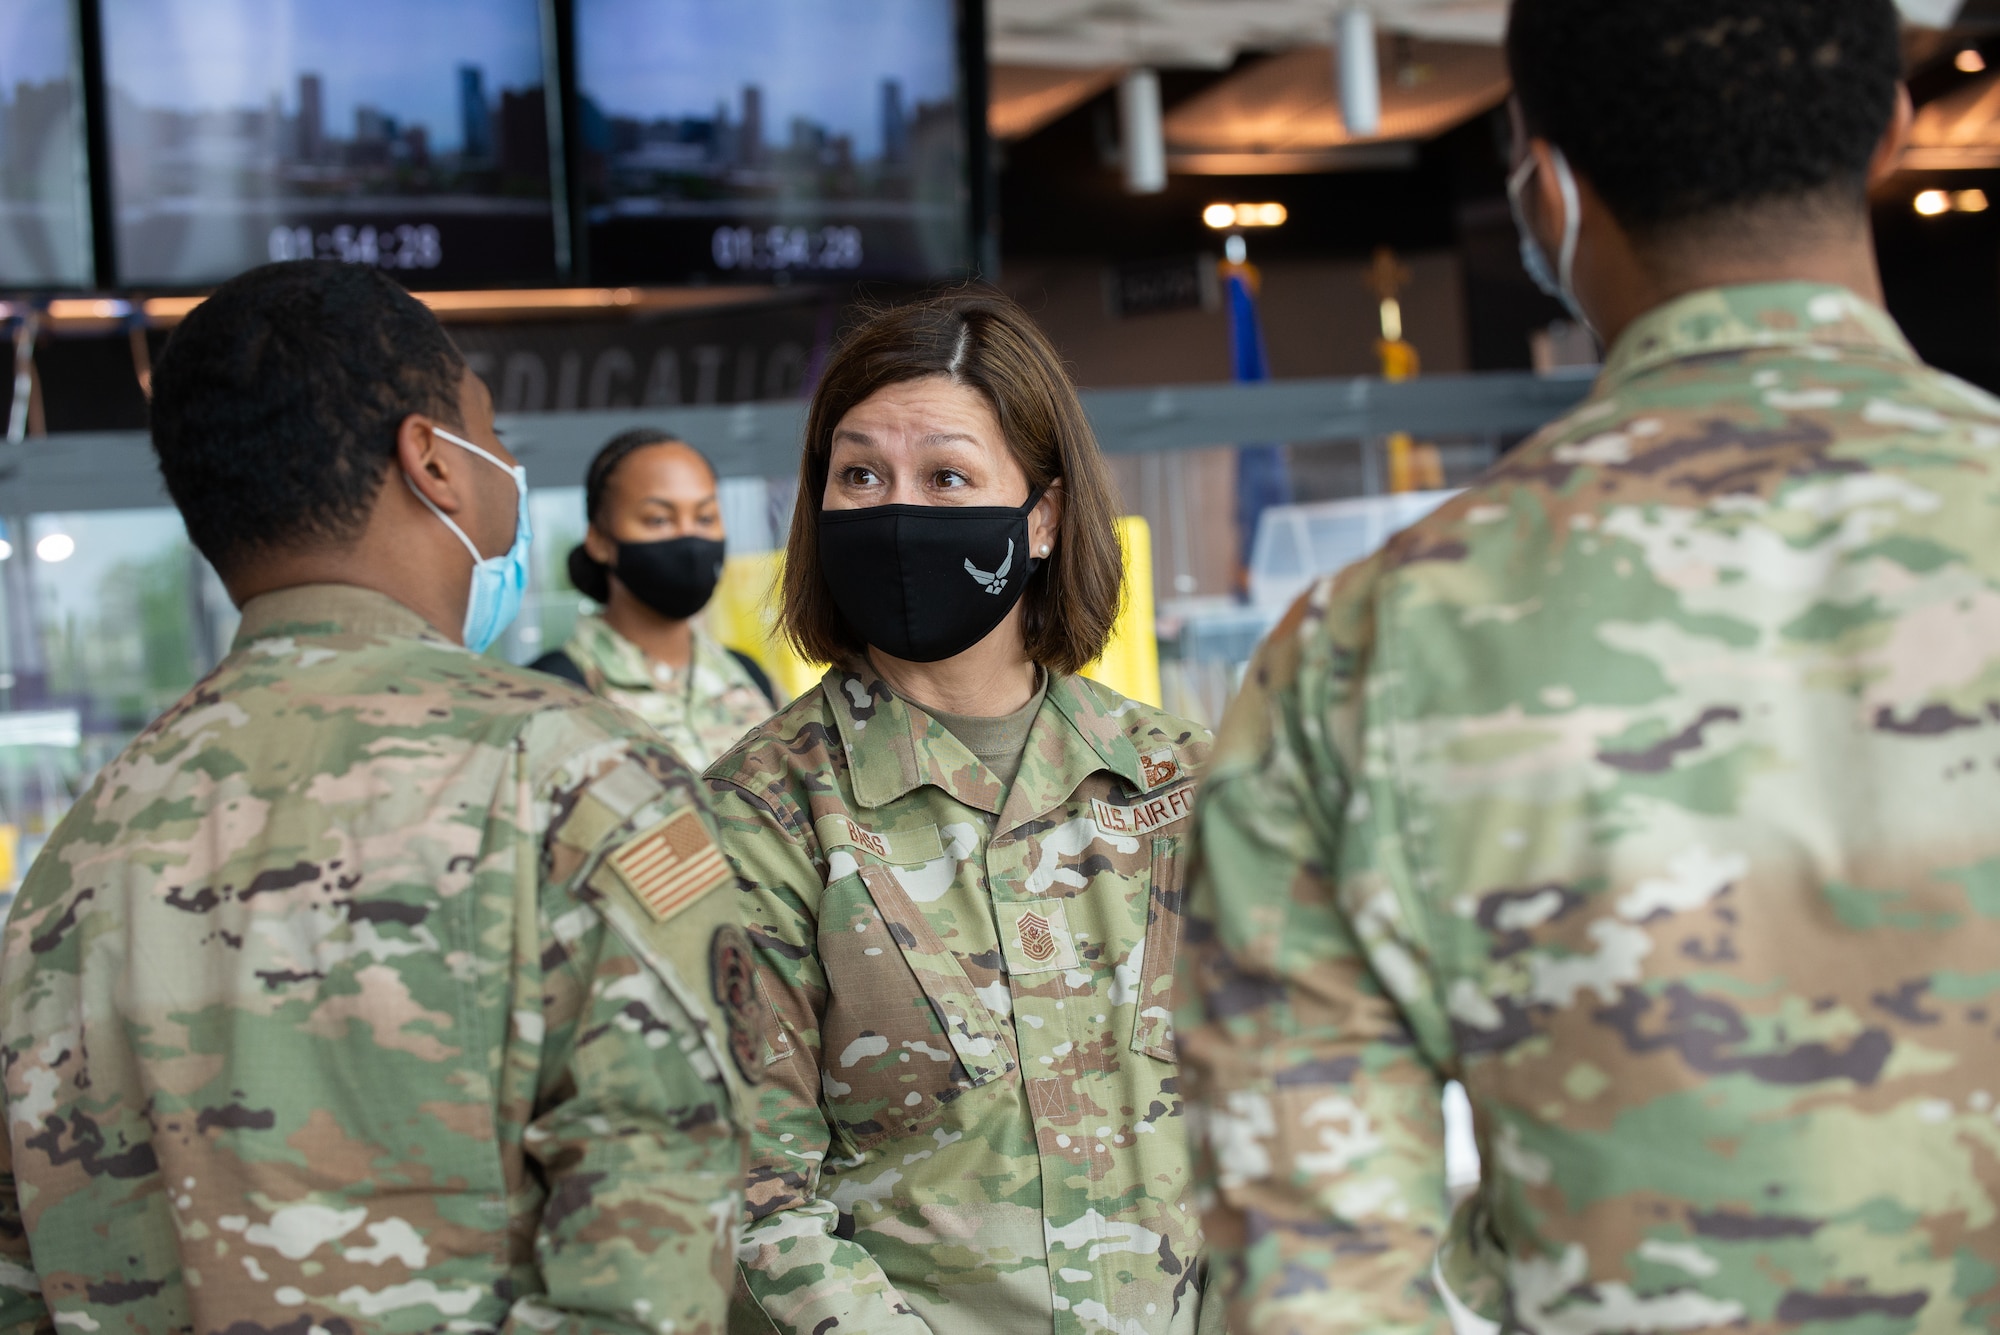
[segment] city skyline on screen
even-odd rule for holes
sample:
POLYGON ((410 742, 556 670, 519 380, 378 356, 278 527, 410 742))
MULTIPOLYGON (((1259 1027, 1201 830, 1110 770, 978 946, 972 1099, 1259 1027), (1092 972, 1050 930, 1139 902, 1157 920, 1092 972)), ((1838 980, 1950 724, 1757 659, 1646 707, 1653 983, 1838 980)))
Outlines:
POLYGON ((91 281, 88 167, 85 154, 75 30, 69 0, 0 0, 0 290, 39 289, 84 286, 91 281))
POLYGON ((782 141, 794 119, 807 121, 851 140, 858 158, 874 159, 884 154, 883 87, 894 82, 906 107, 950 102, 958 91, 954 0, 872 0, 868 5, 824 0, 577 0, 577 50, 579 91, 607 116, 643 120, 713 116, 718 107, 740 108, 746 87, 760 89, 762 121, 773 142, 782 141))
POLYGON ((295 117, 301 109, 300 75, 318 75, 326 132, 345 138, 371 112, 425 128, 432 151, 457 152, 464 148, 461 66, 481 70, 486 95, 542 86, 544 73, 539 0, 104 0, 107 77, 116 92, 149 109, 198 113, 278 106, 295 117))

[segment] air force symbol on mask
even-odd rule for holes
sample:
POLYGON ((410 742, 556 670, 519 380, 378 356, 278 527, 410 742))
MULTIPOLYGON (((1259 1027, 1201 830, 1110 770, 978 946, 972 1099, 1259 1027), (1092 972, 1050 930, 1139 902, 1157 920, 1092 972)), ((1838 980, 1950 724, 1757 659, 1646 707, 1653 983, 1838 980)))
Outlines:
POLYGON ((989 573, 978 569, 968 557, 964 563, 966 570, 979 585, 991 595, 998 596, 1005 592, 1014 557, 1014 543, 1009 539, 1006 557, 996 571, 989 573))

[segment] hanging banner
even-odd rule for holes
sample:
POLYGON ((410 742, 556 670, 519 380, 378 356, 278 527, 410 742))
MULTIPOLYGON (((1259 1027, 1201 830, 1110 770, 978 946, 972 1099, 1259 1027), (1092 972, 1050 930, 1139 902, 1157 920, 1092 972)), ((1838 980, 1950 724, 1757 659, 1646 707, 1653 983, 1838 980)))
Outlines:
MULTIPOLYGON (((501 413, 525 413, 732 404, 798 399, 814 381, 843 318, 845 293, 815 293, 682 314, 448 324, 448 331, 476 374, 486 380, 501 413)), ((149 356, 142 362, 127 331, 51 337, 45 332, 36 342, 34 364, 40 378, 41 408, 49 432, 144 431, 148 415, 139 376, 163 350, 171 334, 155 328, 142 334, 149 356)), ((11 407, 11 377, 0 376, 0 416, 11 407)))
POLYGON ((839 305, 826 297, 702 313, 618 322, 456 325, 450 331, 474 372, 486 380, 500 413, 523 413, 726 404, 794 399, 812 382, 838 327, 839 305))

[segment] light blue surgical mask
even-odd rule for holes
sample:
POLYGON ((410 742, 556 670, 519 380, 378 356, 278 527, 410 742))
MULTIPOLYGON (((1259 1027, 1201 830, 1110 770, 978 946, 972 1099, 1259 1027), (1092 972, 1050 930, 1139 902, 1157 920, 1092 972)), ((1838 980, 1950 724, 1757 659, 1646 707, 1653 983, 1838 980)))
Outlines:
POLYGON ((1578 323, 1592 328, 1574 292, 1574 267, 1580 236, 1580 196, 1574 173, 1561 149, 1550 147, 1564 209, 1563 236, 1559 261, 1553 267, 1546 252, 1528 224, 1524 200, 1526 186, 1537 170, 1538 160, 1531 152, 1508 180, 1509 201, 1520 238, 1521 259, 1530 277, 1543 292, 1560 300, 1578 323))
POLYGON ((463 543, 474 560, 470 590, 463 628, 463 643, 475 653, 484 653, 515 620, 524 602, 532 538, 525 467, 508 465, 488 451, 452 433, 433 427, 434 434, 483 458, 513 476, 519 496, 516 534, 511 548, 501 556, 484 558, 463 529, 426 497, 406 475, 405 480, 413 492, 463 543))

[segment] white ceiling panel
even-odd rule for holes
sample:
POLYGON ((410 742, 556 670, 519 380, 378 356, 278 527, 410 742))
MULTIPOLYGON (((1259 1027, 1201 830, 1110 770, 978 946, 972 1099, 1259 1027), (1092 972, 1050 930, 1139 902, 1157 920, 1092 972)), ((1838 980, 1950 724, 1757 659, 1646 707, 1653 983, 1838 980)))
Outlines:
MULTIPOLYGON (((1330 41, 1340 0, 989 0, 993 59, 1002 63, 1074 68, 1133 65, 1222 68, 1243 51, 1268 51, 1330 41)), ((1369 5, 1385 30, 1448 41, 1498 43, 1504 35, 1508 0, 1373 0, 1369 5)), ((1907 17, 1914 23, 1940 27, 1954 20, 1964 0, 1898 0, 1907 17)))
MULTIPOLYGON (((990 9, 994 60, 1014 64, 1088 67, 1113 63, 1213 68, 1227 66, 1241 51, 1281 49, 1331 40, 1337 6, 1327 0, 993 0, 990 9)), ((1383 26, 1422 35, 1497 43, 1504 30, 1505 0, 1384 0, 1372 6, 1383 26)))
POLYGON ((1329 169, 1364 146, 1427 141, 1494 107, 1507 95, 1508 78, 1501 53, 1488 45, 1384 38, 1381 122, 1375 134, 1355 136, 1345 126, 1335 94, 1332 49, 1324 45, 1306 46, 1256 62, 1174 108, 1166 119, 1165 133, 1176 170, 1242 173, 1329 169))

